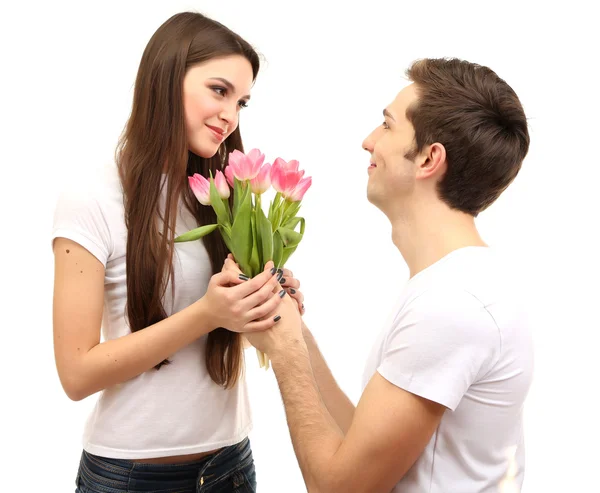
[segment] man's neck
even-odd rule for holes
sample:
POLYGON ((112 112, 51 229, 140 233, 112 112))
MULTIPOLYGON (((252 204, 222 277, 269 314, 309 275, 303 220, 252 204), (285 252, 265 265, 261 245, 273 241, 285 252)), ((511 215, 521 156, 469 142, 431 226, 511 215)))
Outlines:
POLYGON ((472 216, 458 211, 449 209, 445 204, 437 203, 428 206, 419 208, 418 212, 412 211, 392 219, 392 240, 401 253, 409 268, 411 278, 455 250, 470 246, 487 246, 479 235, 472 216))

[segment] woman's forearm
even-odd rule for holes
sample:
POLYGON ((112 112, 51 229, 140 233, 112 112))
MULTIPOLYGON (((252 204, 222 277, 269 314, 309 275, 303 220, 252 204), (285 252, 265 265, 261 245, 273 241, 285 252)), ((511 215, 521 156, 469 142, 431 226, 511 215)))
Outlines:
POLYGON ((71 366, 67 382, 63 382, 63 386, 71 399, 80 400, 99 391, 131 379, 149 370, 198 338, 214 329, 211 325, 208 309, 203 298, 192 305, 169 317, 144 329, 119 338, 98 344, 79 357, 76 364, 71 366))

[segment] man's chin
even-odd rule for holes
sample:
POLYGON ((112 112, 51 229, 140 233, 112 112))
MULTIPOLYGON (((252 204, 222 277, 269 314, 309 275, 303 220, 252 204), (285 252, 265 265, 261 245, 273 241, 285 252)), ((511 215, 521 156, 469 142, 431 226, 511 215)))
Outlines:
POLYGON ((386 215, 385 200, 378 194, 375 191, 367 189, 367 200, 374 206, 386 215))
POLYGON ((378 196, 375 190, 372 190, 368 185, 367 187, 367 191, 366 196, 367 194, 367 200, 372 204, 378 207, 379 199, 378 201, 378 196))

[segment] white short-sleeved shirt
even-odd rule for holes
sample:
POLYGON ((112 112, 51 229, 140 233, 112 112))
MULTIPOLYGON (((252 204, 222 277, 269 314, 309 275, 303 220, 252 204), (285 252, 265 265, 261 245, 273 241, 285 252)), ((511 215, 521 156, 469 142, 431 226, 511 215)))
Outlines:
POLYGON ((381 333, 372 350, 366 365, 363 381, 363 389, 376 371, 393 384, 407 391, 441 404, 447 408, 437 429, 420 457, 396 487, 393 493, 512 493, 520 491, 524 472, 523 425, 523 406, 532 380, 533 366, 532 332, 526 313, 523 298, 518 291, 519 279, 510 273, 510 268, 502 263, 492 249, 484 247, 467 247, 455 251, 410 279, 402 293, 389 323, 381 333))
MULTIPOLYGON (((206 369, 205 352, 206 335, 169 357, 171 364, 162 366, 159 370, 151 369, 128 381, 102 391, 86 425, 83 441, 84 449, 93 454, 111 458, 138 459, 198 453, 238 443, 249 434, 252 424, 246 383, 243 377, 233 389, 225 390, 213 382, 206 369)), ((125 314, 126 302, 126 246, 127 232, 124 219, 123 193, 116 168, 111 165, 83 185, 64 191, 56 206, 52 239, 62 237, 75 241, 95 256, 105 266, 104 299, 102 334, 104 341, 131 334, 125 314)), ((167 287, 164 305, 167 315, 178 312, 201 298, 206 291, 211 275, 211 267, 207 251, 201 241, 176 243, 174 260, 175 294, 171 298, 171 287, 167 287)), ((177 222, 176 233, 181 234, 197 226, 193 217, 181 206, 177 222)), ((165 185, 161 199, 163 208, 165 185)))

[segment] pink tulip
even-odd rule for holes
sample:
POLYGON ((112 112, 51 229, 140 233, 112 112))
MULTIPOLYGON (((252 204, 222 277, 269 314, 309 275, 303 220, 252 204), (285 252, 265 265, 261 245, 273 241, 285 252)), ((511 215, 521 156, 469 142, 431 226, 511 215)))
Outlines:
POLYGON ((218 170, 214 179, 215 185, 219 195, 223 199, 228 199, 230 196, 230 189, 224 174, 219 170, 218 170))
POLYGON ((228 183, 233 189, 234 187, 234 179, 233 170, 231 166, 227 166, 224 171, 225 176, 228 183))
MULTIPOLYGON (((286 171, 293 171, 298 172, 299 170, 299 161, 295 160, 291 160, 287 162, 281 158, 277 158, 274 163, 274 166, 278 166, 277 167, 286 171)), ((303 170, 302 173, 304 173, 303 170)))
POLYGON ((271 180, 273 187, 285 197, 287 198, 299 184, 304 174, 304 171, 298 171, 298 161, 293 160, 288 163, 281 158, 277 158, 271 168, 271 180))
POLYGON ((312 177, 308 177, 302 179, 294 189, 287 197, 291 202, 300 201, 303 199, 304 195, 312 183, 312 177))
POLYGON ((210 200, 210 182, 203 176, 195 172, 194 176, 188 177, 189 184, 194 194, 199 202, 203 205, 211 205, 210 200))
POLYGON ((253 180, 258 174, 264 161, 265 157, 258 149, 252 149, 249 153, 245 154, 237 150, 230 153, 229 158, 229 165, 232 169, 232 173, 239 181, 253 180))
POLYGON ((270 188, 271 184, 271 180, 270 176, 271 170, 271 164, 264 164, 259 173, 255 178, 251 180, 251 189, 253 193, 258 194, 262 194, 270 188))

